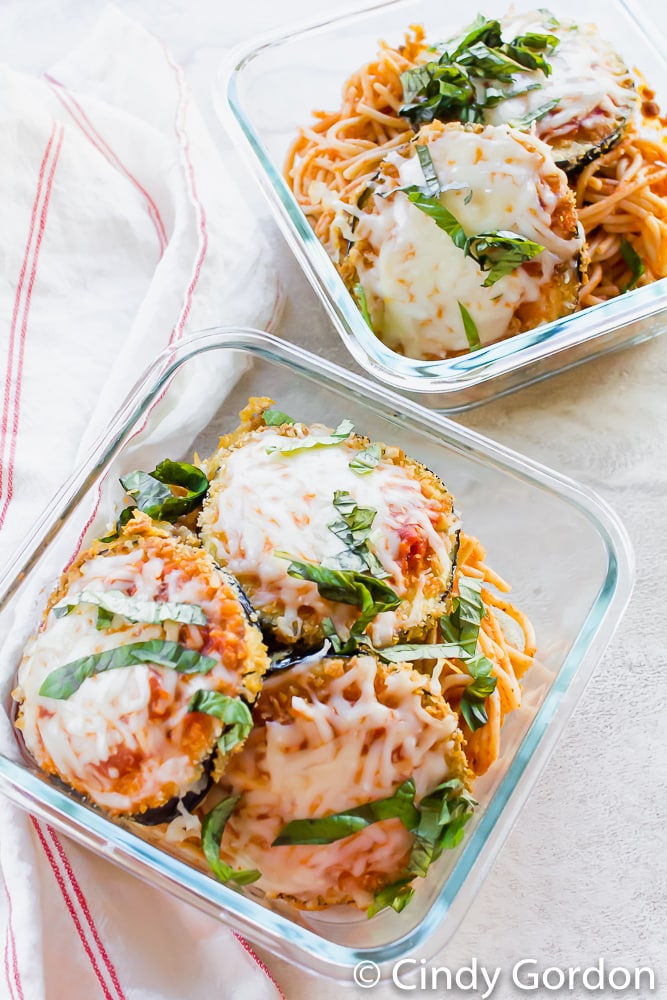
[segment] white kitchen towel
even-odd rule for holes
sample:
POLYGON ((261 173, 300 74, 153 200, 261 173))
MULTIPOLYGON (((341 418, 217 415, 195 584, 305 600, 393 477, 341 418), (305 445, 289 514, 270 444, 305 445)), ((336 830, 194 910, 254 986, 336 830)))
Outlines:
MULTIPOLYGON (((181 70, 161 43, 114 8, 108 8, 93 32, 71 55, 40 80, 0 67, 0 124, 4 150, 0 163, 0 390, 0 561, 5 565, 51 497, 105 426, 143 369, 157 353, 199 329, 221 324, 269 328, 278 315, 279 295, 274 272, 257 223, 248 214, 192 102, 181 70)), ((215 921, 127 875, 58 835, 48 826, 0 800, 0 998, 20 1000, 183 1000, 204 995, 233 1000, 270 1000, 281 993, 243 942, 215 921)), ((167 423, 193 431, 201 413, 189 405, 188 392, 220 399, 238 376, 238 368, 216 362, 201 367, 197 386, 185 386, 167 423)), ((3 654, 3 693, 9 689, 14 664, 3 654)), ((166 448, 169 437, 151 424, 149 431, 166 448)), ((0 745, 13 737, 3 714, 0 745)))

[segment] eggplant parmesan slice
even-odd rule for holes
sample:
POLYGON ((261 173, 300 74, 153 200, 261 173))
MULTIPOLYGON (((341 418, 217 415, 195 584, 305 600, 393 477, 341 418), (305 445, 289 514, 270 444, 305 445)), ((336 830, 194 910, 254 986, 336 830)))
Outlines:
POLYGON ((308 649, 323 644, 327 620, 343 640, 356 625, 378 646, 427 637, 433 622, 446 610, 458 543, 459 520, 451 496, 437 477, 398 448, 368 442, 342 423, 333 433, 329 427, 296 423, 267 424, 263 416, 271 401, 255 399, 241 415, 241 429, 221 441, 220 448, 207 465, 212 485, 200 518, 201 542, 219 564, 225 566, 239 581, 259 615, 260 623, 278 644, 308 649), (366 597, 379 595, 378 610, 362 628, 358 624, 366 597))
POLYGON ((349 288, 359 296, 359 282, 374 332, 388 347, 411 358, 437 360, 503 339, 572 312, 577 307, 583 239, 567 177, 555 164, 549 147, 538 139, 505 126, 489 126, 433 123, 422 127, 413 141, 385 157, 374 191, 354 229, 355 243, 341 272, 349 288))
MULTIPOLYGON (((221 859, 230 865, 259 870, 263 874, 256 885, 270 897, 287 898, 302 908, 315 909, 346 902, 366 909, 386 886, 414 878, 415 819, 399 809, 385 807, 383 820, 362 807, 396 797, 411 786, 415 807, 444 783, 451 783, 446 791, 468 810, 471 801, 465 799, 468 776, 456 715, 442 697, 429 689, 429 680, 406 665, 388 667, 369 654, 348 658, 325 658, 268 678, 253 713, 255 725, 242 751, 233 758, 221 782, 222 794, 241 797, 226 826, 221 845, 221 859), (344 827, 332 842, 329 824, 318 826, 317 820, 348 815, 359 808, 370 821, 360 831, 347 835, 344 827)), ((422 873, 429 862, 422 859, 422 873)))
POLYGON ((597 25, 558 19, 545 10, 506 16, 501 22, 504 39, 531 34, 552 36, 559 41, 546 58, 552 70, 548 76, 540 70, 524 72, 516 76, 516 88, 526 92, 485 109, 484 120, 490 124, 534 123, 536 135, 551 147, 557 164, 568 171, 580 168, 611 148, 619 141, 627 124, 638 105, 638 93, 629 70, 613 47, 600 36, 597 25))
POLYGON ((27 748, 40 766, 107 811, 155 824, 173 818, 182 799, 186 807, 207 791, 212 756, 216 753, 216 774, 221 772, 229 754, 238 748, 250 725, 249 705, 257 696, 269 660, 258 628, 251 623, 239 599, 237 586, 202 549, 184 543, 168 525, 154 523, 147 515, 136 512, 114 542, 96 542, 76 559, 48 603, 40 630, 27 644, 14 695, 19 704, 17 723, 27 748), (231 717, 247 718, 248 725, 228 726, 231 717))

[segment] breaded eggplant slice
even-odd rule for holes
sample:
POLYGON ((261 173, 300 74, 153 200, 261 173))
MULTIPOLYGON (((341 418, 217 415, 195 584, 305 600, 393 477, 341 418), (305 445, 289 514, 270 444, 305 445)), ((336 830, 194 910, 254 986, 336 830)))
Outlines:
MULTIPOLYGON (((114 542, 97 541, 70 566, 49 600, 39 632, 28 643, 19 671, 14 697, 19 703, 17 723, 27 748, 41 767, 108 812, 153 822, 168 821, 178 800, 204 790, 224 724, 218 716, 189 708, 193 696, 254 703, 269 662, 259 629, 249 621, 235 585, 204 550, 183 543, 168 525, 154 523, 146 514, 136 513, 114 542), (118 662, 108 665, 110 650, 117 650, 118 662), (63 667, 76 661, 79 666, 63 672, 63 667)), ((219 773, 227 757, 215 763, 219 773)))
POLYGON ((503 37, 508 39, 529 33, 556 37, 558 44, 544 56, 552 69, 548 77, 540 69, 519 74, 515 78, 515 89, 534 88, 514 98, 500 102, 485 111, 485 122, 496 125, 507 123, 531 129, 534 121, 535 134, 552 148, 556 163, 567 171, 578 169, 613 147, 621 138, 626 126, 638 105, 638 95, 633 78, 620 56, 600 35, 597 25, 558 19, 544 9, 532 12, 509 15, 502 21, 503 37))
POLYGON ((375 562, 369 573, 389 586, 400 601, 395 609, 379 613, 365 630, 376 646, 387 646, 401 639, 417 640, 427 636, 432 625, 446 609, 458 544, 459 521, 451 496, 438 478, 395 446, 375 445, 376 464, 355 471, 355 465, 365 461, 369 440, 352 433, 335 442, 330 429, 321 425, 287 424, 267 427, 262 415, 271 401, 254 399, 242 413, 240 430, 221 440, 220 448, 207 465, 212 484, 200 518, 201 537, 204 547, 237 578, 258 614, 262 625, 279 644, 311 648, 323 644, 323 621, 330 618, 339 637, 346 639, 361 607, 321 596, 317 583, 288 574, 292 560, 339 570, 359 565, 359 547, 354 553, 341 535, 340 497, 346 495, 373 522, 362 548, 375 562))
POLYGON ((434 123, 422 127, 413 141, 386 156, 375 184, 375 194, 366 201, 354 231, 355 242, 341 270, 347 285, 358 300, 360 282, 372 327, 379 338, 390 348, 413 359, 438 360, 509 337, 572 312, 577 307, 583 235, 577 219, 574 197, 548 146, 535 138, 507 127, 434 123), (428 189, 421 147, 426 147, 434 175, 422 207, 410 200, 410 190, 428 189), (484 255, 484 236, 501 240, 500 246, 484 255), (464 309, 468 314, 475 333, 466 324, 464 309), (465 237, 478 238, 466 248, 465 237))
POLYGON ((226 826, 221 845, 221 859, 234 867, 257 869, 263 874, 257 884, 268 896, 286 898, 307 910, 351 902, 362 909, 371 905, 377 892, 405 876, 415 837, 400 819, 394 817, 371 823, 360 831, 331 843, 295 844, 291 835, 281 847, 272 845, 291 822, 326 817, 391 797, 406 780, 414 781, 415 804, 445 781, 460 782, 460 792, 467 786, 468 774, 456 715, 441 696, 429 690, 429 680, 406 665, 385 665, 369 654, 348 658, 325 658, 268 678, 254 711, 255 725, 242 751, 233 758, 220 786, 224 795, 241 797, 226 826))

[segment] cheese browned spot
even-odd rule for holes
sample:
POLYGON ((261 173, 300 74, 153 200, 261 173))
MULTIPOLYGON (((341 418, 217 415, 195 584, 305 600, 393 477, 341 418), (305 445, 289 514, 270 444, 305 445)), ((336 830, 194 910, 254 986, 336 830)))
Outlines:
POLYGON ((373 823, 360 832, 330 844, 270 846, 286 824, 296 819, 318 818, 391 796, 403 781, 414 779, 417 801, 450 777, 467 778, 456 715, 441 697, 429 690, 429 680, 408 667, 385 666, 368 654, 348 659, 325 659, 293 668, 267 680, 254 713, 256 725, 242 751, 232 760, 221 785, 224 793, 242 796, 227 824, 222 843, 221 858, 237 867, 257 868, 263 873, 258 885, 270 896, 287 897, 307 909, 351 901, 364 909, 378 889, 400 877, 409 857, 413 837, 397 818, 373 823))
POLYGON ((408 357, 427 360, 441 359, 470 349, 459 304, 466 308, 478 331, 481 344, 486 345, 572 312, 577 306, 580 281, 579 264, 583 241, 566 175, 556 166, 550 148, 538 139, 502 125, 486 127, 436 123, 423 127, 412 142, 387 155, 375 184, 376 193, 365 201, 354 231, 354 246, 341 270, 350 287, 360 280, 365 294, 374 331, 387 346, 408 357), (423 188, 425 180, 416 149, 418 145, 427 147, 443 192, 437 199, 452 214, 469 237, 484 233, 511 233, 544 247, 543 251, 484 288, 487 273, 428 215, 419 209, 400 188, 411 185, 423 188))
POLYGON ((333 501, 336 491, 348 492, 360 507, 376 510, 368 545, 386 572, 386 582, 402 600, 397 610, 380 613, 367 630, 376 646, 394 643, 399 636, 414 636, 426 631, 433 619, 444 611, 457 547, 459 522, 451 496, 438 478, 396 448, 385 448, 378 464, 367 475, 357 475, 349 465, 370 443, 355 434, 335 446, 308 448, 293 454, 280 452, 303 439, 304 444, 330 435, 329 427, 299 424, 274 427, 254 424, 246 411, 248 430, 225 441, 210 463, 215 474, 200 520, 202 542, 206 549, 238 579, 265 624, 283 644, 321 642, 323 618, 331 618, 340 635, 345 636, 360 613, 359 608, 322 598, 316 584, 289 576, 290 559, 275 554, 281 552, 298 561, 333 566, 346 546, 328 526, 339 517, 333 501))
POLYGON ((40 630, 27 644, 14 696, 20 704, 18 721, 26 746, 43 769, 59 777, 94 802, 115 814, 138 814, 160 806, 197 784, 222 730, 222 723, 211 715, 189 711, 188 704, 196 689, 210 690, 254 701, 268 662, 258 629, 248 622, 235 587, 202 550, 188 546, 163 527, 156 526, 146 515, 136 513, 117 540, 108 544, 97 542, 76 560, 49 601, 40 630), (188 675, 149 663, 123 667, 87 678, 65 701, 39 695, 41 685, 56 668, 74 660, 131 643, 157 640, 175 641, 216 661, 209 673, 188 675), (117 614, 106 628, 97 630, 98 608, 82 601, 65 616, 55 617, 53 606, 84 591, 120 591, 141 601, 197 604, 206 615, 206 624, 196 625, 169 621, 159 624, 134 623, 117 614))

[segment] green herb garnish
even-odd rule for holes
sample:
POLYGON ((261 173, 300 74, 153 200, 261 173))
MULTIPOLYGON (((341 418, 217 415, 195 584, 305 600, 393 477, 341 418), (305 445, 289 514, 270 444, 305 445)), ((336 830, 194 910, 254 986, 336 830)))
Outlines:
MULTIPOLYGON (((198 625, 204 625, 207 621, 205 613, 199 605, 176 602, 165 602, 143 601, 116 590, 100 592, 85 589, 75 595, 69 596, 53 607, 54 615, 59 618, 68 615, 78 604, 89 604, 99 608, 105 622, 109 625, 113 615, 120 615, 129 621, 151 624, 157 624, 169 621, 198 625)), ((100 626, 100 616, 98 612, 98 629, 100 626)))
POLYGON ((271 846, 303 844, 328 844, 356 833, 373 823, 392 818, 398 818, 408 830, 415 829, 419 821, 419 810, 414 806, 415 785, 411 778, 400 785, 390 797, 365 804, 339 813, 316 819, 295 820, 286 825, 271 846))
POLYGON ((622 291, 625 292, 632 290, 636 287, 639 280, 645 272, 645 267, 644 262, 631 243, 625 239, 621 242, 620 251, 622 256, 631 273, 631 278, 622 291))
POLYGON ((528 112, 519 118, 510 120, 508 124, 513 128, 520 130, 528 129, 533 123, 539 121, 544 117, 559 104, 560 99, 556 98, 545 103, 537 107, 534 111, 528 112))
POLYGON ((164 640, 155 639, 142 642, 131 643, 72 661, 56 669, 49 674, 40 687, 39 696, 65 700, 75 693, 86 679, 105 671, 142 664, 150 664, 171 668, 180 673, 189 674, 207 674, 217 662, 213 657, 205 656, 176 642, 164 640))
POLYGON ((379 463, 382 457, 382 447, 380 444, 372 443, 365 449, 357 453, 353 459, 349 462, 349 469, 359 475, 365 475, 371 472, 379 463))
POLYGON ((367 915, 369 918, 384 909, 389 907, 400 913, 408 904, 411 900, 414 894, 414 889, 411 885, 411 877, 407 877, 394 882, 375 893, 374 898, 374 902, 367 908, 367 915))
POLYGON ((340 516, 327 527, 346 545, 346 551, 324 561, 323 565, 331 568, 367 572, 377 579, 384 579, 389 576, 378 558, 368 545, 368 540, 377 511, 373 508, 360 508, 353 496, 346 491, 335 491, 333 503, 340 516))
POLYGON ((458 300, 459 308, 463 323, 465 335, 471 352, 481 349, 482 346, 477 327, 466 307, 458 300))
MULTIPOLYGON (((401 599, 384 581, 368 574, 350 570, 336 570, 317 564, 291 560, 287 571, 288 575, 315 583, 321 596, 330 601, 351 605, 361 609, 361 614, 352 627, 353 634, 361 634, 372 620, 380 613, 393 610, 400 605, 401 599)), ((288 553, 274 552, 281 558, 291 559, 288 553)))
POLYGON ((217 691, 205 690, 197 690, 189 701, 188 709, 192 712, 201 712, 216 717, 224 723, 225 729, 219 739, 217 744, 221 753, 227 753, 240 743, 244 742, 252 728, 253 723, 251 713, 247 705, 239 698, 230 697, 217 691))
POLYGON ((485 655, 480 654, 465 661, 466 670, 473 678, 473 682, 466 687, 460 702, 460 710, 469 728, 473 732, 488 723, 488 716, 485 705, 486 699, 495 691, 497 684, 497 678, 492 676, 493 664, 485 655))
POLYGON ((267 454, 278 453, 284 455, 289 455, 308 450, 325 447, 336 446, 349 437, 355 425, 349 419, 344 419, 330 435, 319 437, 310 436, 298 439, 285 439, 291 442, 280 446, 272 446, 266 449, 267 454))
POLYGON ((361 282, 357 282, 353 288, 353 294, 363 318, 370 329, 374 332, 374 331, 366 294, 361 282))
POLYGON ((202 848, 208 864, 211 870, 218 880, 224 883, 234 882, 240 885, 246 885, 254 882, 262 876, 258 870, 245 869, 241 870, 235 870, 220 860, 220 846, 226 824, 238 801, 241 796, 233 796, 225 799, 202 818, 201 838, 202 848))
POLYGON ((292 426, 295 422, 294 419, 278 409, 271 408, 264 411, 263 416, 265 425, 270 426, 280 426, 288 424, 292 426))
POLYGON ((560 42, 553 34, 525 33, 508 42, 503 42, 500 22, 479 16, 463 34, 437 47, 439 59, 401 73, 404 103, 398 113, 409 120, 416 132, 421 125, 437 119, 443 121, 484 122, 485 110, 517 94, 514 84, 517 75, 532 71, 540 71, 546 77, 552 72, 547 57, 560 42))
POLYGON ((107 536, 99 539, 100 543, 108 543, 117 539, 122 529, 132 518, 137 507, 133 505, 124 508, 117 519, 114 532, 107 536))
POLYGON ((158 465, 152 473, 137 470, 120 479, 121 485, 136 503, 137 507, 154 519, 172 521, 196 508, 203 498, 209 487, 208 479, 200 469, 187 463, 175 462, 167 459, 158 465), (175 495, 169 486, 176 486, 186 491, 184 495, 175 495))

